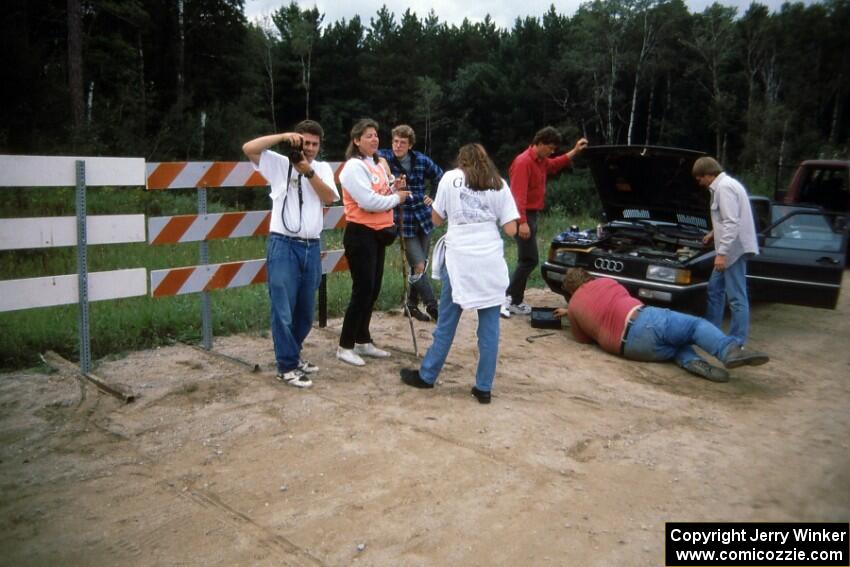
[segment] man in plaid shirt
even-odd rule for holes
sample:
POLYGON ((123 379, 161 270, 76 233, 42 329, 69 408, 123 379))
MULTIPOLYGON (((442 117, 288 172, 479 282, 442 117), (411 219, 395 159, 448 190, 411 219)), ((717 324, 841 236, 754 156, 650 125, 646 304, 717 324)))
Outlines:
POLYGON ((432 192, 436 190, 437 185, 443 175, 443 170, 428 157, 422 153, 412 150, 415 140, 414 130, 409 125, 403 124, 392 129, 392 150, 379 150, 378 155, 386 159, 390 166, 392 173, 397 177, 406 176, 406 189, 412 194, 400 207, 402 216, 400 235, 404 240, 407 261, 411 268, 409 277, 410 291, 406 308, 409 314, 421 321, 437 320, 437 302, 425 271, 430 247, 430 234, 434 227, 431 220, 432 208, 432 197, 427 195, 425 191, 426 179, 431 181, 432 192), (421 312, 418 306, 420 296, 428 314, 421 312))

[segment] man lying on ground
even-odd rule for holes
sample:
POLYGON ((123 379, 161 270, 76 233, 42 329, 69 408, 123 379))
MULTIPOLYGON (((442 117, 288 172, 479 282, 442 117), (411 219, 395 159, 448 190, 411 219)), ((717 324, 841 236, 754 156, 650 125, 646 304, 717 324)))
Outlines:
POLYGON ((574 338, 581 343, 596 342, 605 351, 631 360, 648 362, 673 360, 688 372, 715 382, 727 382, 730 376, 724 369, 712 365, 698 355, 692 346, 696 345, 722 362, 727 369, 748 365, 755 366, 769 362, 769 355, 740 346, 736 339, 725 334, 705 319, 666 309, 647 306, 629 294, 625 287, 615 280, 606 278, 595 279, 583 268, 570 268, 565 275, 563 288, 570 298, 568 307, 555 309, 554 314, 559 317, 568 316, 574 338))

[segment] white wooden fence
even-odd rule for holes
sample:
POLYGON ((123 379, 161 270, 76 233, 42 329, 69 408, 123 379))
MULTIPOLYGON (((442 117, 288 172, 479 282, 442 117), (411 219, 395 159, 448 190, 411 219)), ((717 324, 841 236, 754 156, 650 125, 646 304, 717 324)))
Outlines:
MULTIPOLYGON (((204 347, 210 350, 212 340, 208 291, 266 282, 264 259, 211 265, 207 261, 207 240, 268 234, 269 211, 206 215, 206 188, 211 187, 267 186, 267 181, 246 162, 185 162, 147 163, 141 158, 0 155, 0 189, 25 191, 34 187, 76 187, 76 217, 0 218, 0 251, 75 246, 77 250, 77 273, 0 281, 0 312, 78 303, 79 307, 80 365, 84 374, 91 371, 88 302, 147 295, 155 297, 197 292, 202 294, 202 319, 204 347), (86 211, 86 189, 90 186, 139 187, 154 190, 195 188, 198 192, 198 214, 146 219, 143 214, 87 216, 86 211), (144 267, 88 273, 87 246, 140 242, 146 241, 153 245, 183 242, 200 242, 200 265, 147 272, 144 267)), ((323 251, 323 274, 348 269, 341 250, 323 251)), ((325 209, 325 229, 341 228, 345 224, 341 206, 325 209)), ((324 326, 326 317, 326 285, 324 274, 319 300, 320 324, 324 326)))
POLYGON ((0 311, 6 311, 78 303, 79 315, 80 365, 84 373, 90 372, 91 363, 88 302, 142 295, 146 294, 146 272, 144 268, 88 273, 87 245, 138 242, 144 241, 144 215, 126 215, 86 217, 86 186, 143 186, 145 182, 145 164, 142 158, 110 158, 27 156, 0 156, 0 188, 19 188, 76 186, 76 217, 49 217, 0 220, 0 250, 70 246, 77 247, 77 274, 0 281, 0 311), (89 242, 89 230, 94 240, 89 242))

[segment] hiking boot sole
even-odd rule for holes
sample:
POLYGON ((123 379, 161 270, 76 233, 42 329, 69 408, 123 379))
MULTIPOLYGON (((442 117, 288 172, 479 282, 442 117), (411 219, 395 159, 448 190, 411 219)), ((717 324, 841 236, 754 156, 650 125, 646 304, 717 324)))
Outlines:
POLYGON ((762 353, 755 353, 733 358, 733 360, 724 363, 725 367, 729 369, 733 369, 745 366, 757 366, 765 364, 769 361, 769 356, 762 353))

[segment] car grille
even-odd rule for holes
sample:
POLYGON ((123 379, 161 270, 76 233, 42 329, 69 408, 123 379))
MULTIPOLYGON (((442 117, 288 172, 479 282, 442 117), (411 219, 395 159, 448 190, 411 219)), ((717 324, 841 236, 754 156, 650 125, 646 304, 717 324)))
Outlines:
POLYGON ((624 271, 625 265, 623 261, 610 258, 602 258, 600 257, 595 259, 592 264, 593 268, 600 271, 614 273, 621 273, 624 271))

